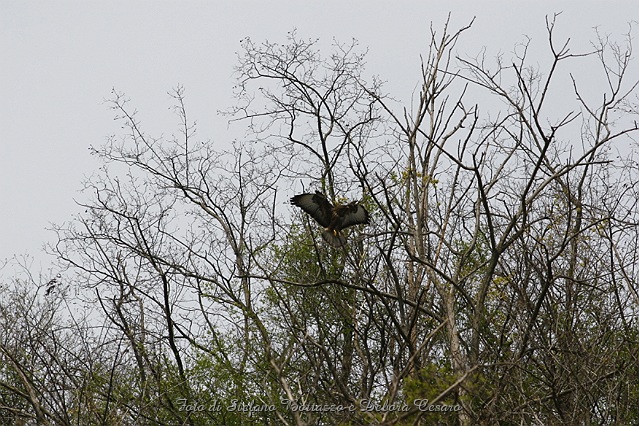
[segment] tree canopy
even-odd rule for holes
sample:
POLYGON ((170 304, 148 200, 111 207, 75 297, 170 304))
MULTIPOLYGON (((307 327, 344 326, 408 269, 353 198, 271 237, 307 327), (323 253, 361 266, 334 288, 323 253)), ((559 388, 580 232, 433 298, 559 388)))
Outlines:
POLYGON ((51 277, 17 278, 13 290, 1 287, 0 317, 5 334, 0 342, 0 423, 77 424, 399 424, 631 424, 639 421, 638 234, 639 164, 636 159, 639 105, 630 31, 621 41, 596 33, 590 52, 572 52, 569 40, 556 40, 554 18, 548 18, 545 58, 529 57, 529 40, 516 46, 511 56, 461 56, 459 47, 472 28, 431 30, 429 49, 421 54, 420 82, 411 103, 405 105, 385 89, 383 78, 367 74, 364 50, 355 42, 334 42, 329 51, 291 31, 283 44, 242 40, 236 70, 236 104, 225 113, 247 132, 230 146, 202 139, 187 116, 185 88, 177 87, 171 94, 178 123, 176 134, 161 138, 145 128, 125 95, 114 90, 110 105, 125 130, 92 150, 105 166, 85 183, 84 213, 55 229, 59 240, 49 249, 60 261, 61 275, 50 292, 51 277), (357 199, 370 215, 370 224, 342 230, 349 238, 343 247, 328 246, 320 236, 321 228, 288 202, 292 194, 319 190, 335 204, 357 199), (81 319, 67 306, 75 300, 94 310, 81 319), (587 69, 599 80, 581 84, 579 69, 587 69))

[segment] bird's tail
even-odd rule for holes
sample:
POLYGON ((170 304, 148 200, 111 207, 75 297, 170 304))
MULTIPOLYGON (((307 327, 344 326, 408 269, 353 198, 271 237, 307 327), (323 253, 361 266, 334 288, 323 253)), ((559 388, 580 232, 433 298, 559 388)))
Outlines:
POLYGON ((321 234, 325 242, 332 246, 336 248, 340 248, 346 244, 346 238, 337 231, 332 230, 328 229, 324 229, 321 234))

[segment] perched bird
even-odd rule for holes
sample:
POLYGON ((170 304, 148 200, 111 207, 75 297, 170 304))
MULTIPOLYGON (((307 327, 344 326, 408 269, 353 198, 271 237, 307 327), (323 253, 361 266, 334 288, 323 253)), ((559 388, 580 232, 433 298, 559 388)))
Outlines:
POLYGON ((327 243, 336 248, 344 246, 347 238, 340 233, 341 230, 350 226, 358 224, 369 224, 369 215, 366 209, 354 201, 346 205, 337 205, 333 206, 328 200, 325 195, 318 191, 314 194, 308 193, 297 195, 291 198, 291 204, 301 208, 304 212, 308 214, 316 221, 325 228, 321 235, 327 243))
POLYGON ((55 278, 52 279, 46 284, 47 288, 45 292, 45 296, 49 296, 53 291, 58 283, 57 277, 58 278, 60 277, 59 273, 55 278))

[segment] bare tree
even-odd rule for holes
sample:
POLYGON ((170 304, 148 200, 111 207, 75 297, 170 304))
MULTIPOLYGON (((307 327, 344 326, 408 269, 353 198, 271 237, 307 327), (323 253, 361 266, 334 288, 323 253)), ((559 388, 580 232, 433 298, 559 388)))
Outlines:
POLYGON ((529 57, 531 39, 516 47, 512 57, 459 56, 459 46, 472 24, 455 31, 432 28, 430 49, 422 56, 421 79, 412 104, 404 105, 385 91, 381 79, 365 73, 365 53, 356 43, 334 42, 327 57, 317 40, 303 40, 293 31, 284 44, 243 40, 237 68, 237 105, 228 112, 236 124, 246 124, 246 138, 225 150, 198 135, 196 123, 187 117, 183 87, 171 92, 179 130, 167 139, 148 134, 124 95, 114 90, 111 105, 125 132, 93 150, 105 166, 85 183, 84 212, 69 223, 55 228, 59 241, 51 250, 68 269, 63 278, 86 305, 100 308, 71 326, 57 316, 70 296, 56 296, 58 283, 41 279, 42 297, 25 292, 7 298, 21 302, 17 311, 2 303, 3 328, 12 325, 17 333, 2 335, 0 408, 6 417, 44 424, 244 424, 251 422, 294 424, 622 424, 637 421, 637 241, 637 164, 633 137, 637 131, 636 81, 631 81, 631 34, 620 44, 600 34, 589 52, 573 53, 568 42, 556 40, 554 18, 547 21, 548 60, 529 57), (314 224, 285 204, 295 192, 321 189, 335 204, 356 199, 370 211, 372 224, 352 230, 345 248, 325 246, 314 224), (600 85, 584 88, 577 66, 600 69, 600 85))
POLYGON ((128 418, 121 410, 109 410, 109 390, 125 380, 112 370, 117 367, 121 356, 116 350, 116 343, 105 339, 105 335, 96 334, 87 315, 69 295, 71 286, 61 274, 44 274, 37 277, 32 275, 26 263, 22 262, 19 267, 23 272, 12 280, 0 286, 0 327, 2 337, 0 341, 0 424, 14 425, 19 424, 60 425, 105 423, 118 424, 128 418))
MULTIPOLYGON (((637 132, 636 81, 627 82, 631 53, 630 34, 624 47, 600 36, 590 52, 571 54, 568 42, 558 43, 554 37, 555 17, 547 22, 550 59, 547 71, 528 64, 528 40, 517 48, 512 61, 500 57, 491 65, 485 55, 469 59, 455 56, 455 47, 465 31, 432 33, 431 49, 422 66, 422 83, 416 105, 396 111, 395 102, 381 92, 380 82, 365 83, 361 71, 325 72, 318 53, 308 54, 311 44, 292 37, 288 46, 250 44, 240 63, 241 98, 252 101, 235 111, 251 122, 251 128, 275 149, 296 148, 302 152, 303 161, 319 158, 298 177, 316 182, 332 196, 350 191, 355 181, 378 219, 364 240, 363 252, 356 246, 341 255, 342 265, 334 277, 326 278, 325 269, 280 281, 301 287, 333 285, 359 290, 351 304, 377 307, 364 312, 358 324, 384 324, 376 336, 366 333, 366 340, 381 342, 358 360, 360 371, 368 371, 370 383, 386 383, 380 402, 406 398, 407 383, 417 388, 416 395, 458 403, 464 408, 455 421, 467 424, 536 414, 539 423, 622 421, 625 414, 603 408, 613 405, 610 387, 620 391, 621 373, 637 359, 633 344, 617 340, 628 333, 636 308, 632 261, 618 262, 615 247, 635 247, 636 219, 636 162, 614 160, 611 152, 630 152, 631 135, 637 132), (588 103, 567 63, 593 63, 593 58, 604 74, 602 104, 588 103), (557 83, 570 82, 576 102, 565 112, 553 105, 557 83), (281 83, 282 90, 261 87, 265 106, 254 101, 248 82, 281 83), (344 115, 334 113, 342 103, 332 101, 336 98, 357 99, 344 115), (332 150, 327 148, 327 129, 343 129, 332 150), (438 395, 427 392, 435 379, 451 384, 438 395), (370 368, 371 354, 386 354, 374 374, 370 368), (343 181, 329 180, 328 190, 321 178, 338 169, 343 181), (268 133, 277 123, 283 131, 276 137, 268 133), (315 71, 334 80, 317 82, 315 71), (582 365, 585 350, 590 354, 588 368, 582 365), (367 129, 360 134, 348 133, 350 128, 367 129), (334 153, 324 162, 318 152, 334 153), (296 136, 301 129, 308 131, 303 138, 296 136), (624 333, 613 332, 624 324, 624 333), (619 363, 605 363, 613 356, 619 363)), ((320 265, 332 262, 316 247, 314 257, 320 265)), ((351 399, 368 398, 375 394, 353 395, 342 389, 351 399)), ((353 47, 335 46, 338 52, 351 52, 353 47)), ((333 371, 332 381, 348 384, 333 371)))

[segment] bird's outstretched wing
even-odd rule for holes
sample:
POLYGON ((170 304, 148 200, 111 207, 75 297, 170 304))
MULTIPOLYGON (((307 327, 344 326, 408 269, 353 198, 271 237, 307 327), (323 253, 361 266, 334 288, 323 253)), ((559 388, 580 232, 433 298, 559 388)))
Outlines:
POLYGON ((297 195, 291 198, 291 204, 299 207, 308 214, 322 226, 326 228, 331 224, 331 222, 333 211, 333 206, 321 192, 317 191, 314 195, 308 193, 297 195))
POLYGON ((346 228, 353 225, 362 224, 369 224, 369 215, 366 209, 362 206, 356 203, 351 203, 347 205, 336 207, 336 214, 342 217, 338 224, 340 225, 338 230, 346 228))

